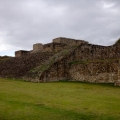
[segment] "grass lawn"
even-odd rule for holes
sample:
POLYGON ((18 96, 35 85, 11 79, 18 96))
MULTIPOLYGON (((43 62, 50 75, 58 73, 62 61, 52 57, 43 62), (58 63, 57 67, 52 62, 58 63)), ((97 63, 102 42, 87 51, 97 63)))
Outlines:
POLYGON ((0 78, 0 120, 120 120, 120 87, 114 87, 113 84, 95 84, 76 82, 64 82, 42 83, 34 83, 15 80, 8 80, 0 78))

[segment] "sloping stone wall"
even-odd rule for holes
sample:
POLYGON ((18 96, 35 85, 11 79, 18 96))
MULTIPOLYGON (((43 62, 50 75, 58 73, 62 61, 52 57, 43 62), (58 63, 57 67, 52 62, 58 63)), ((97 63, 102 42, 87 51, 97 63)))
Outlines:
POLYGON ((5 61, 0 62, 0 77, 4 77, 15 78, 19 78, 27 74, 28 72, 29 71, 40 64, 41 64, 47 60, 50 59, 48 58, 54 55, 54 53, 49 53, 43 52, 45 53, 38 53, 30 54, 26 56, 11 58, 5 61))

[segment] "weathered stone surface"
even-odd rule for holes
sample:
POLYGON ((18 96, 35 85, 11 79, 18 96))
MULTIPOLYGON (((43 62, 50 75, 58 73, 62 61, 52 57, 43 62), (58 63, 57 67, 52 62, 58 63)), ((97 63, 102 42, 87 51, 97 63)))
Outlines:
POLYGON ((0 62, 0 77, 8 77, 15 78, 13 77, 19 78, 27 74, 28 72, 28 71, 32 70, 32 69, 48 59, 49 59, 50 56, 53 56, 54 53, 47 53, 43 52, 45 53, 40 53, 30 54, 25 56, 19 57, 11 58, 5 61, 0 62))
POLYGON ((37 43, 33 45, 33 52, 41 51, 42 53, 43 49, 43 45, 41 43, 37 43))
POLYGON ((20 50, 19 51, 15 51, 15 57, 19 57, 24 56, 30 54, 30 51, 20 50))
POLYGON ((89 62, 85 64, 84 63, 82 64, 75 64, 71 65, 69 72, 69 74, 71 77, 71 79, 74 79, 78 81, 85 81, 99 83, 114 83, 114 80, 115 82, 118 78, 118 74, 117 73, 118 69, 117 65, 118 67, 118 60, 111 62, 107 61, 91 62, 89 64, 89 62))
POLYGON ((36 82, 47 82, 63 80, 68 80, 83 81, 99 83, 113 83, 117 86, 120 86, 120 44, 115 45, 111 46, 104 46, 89 44, 88 42, 80 40, 76 40, 67 38, 55 38, 52 43, 49 43, 44 45, 40 44, 36 44, 32 51, 17 51, 16 54, 17 57, 9 59, 10 60, 0 62, 0 76, 3 77, 11 77, 22 78, 29 81, 36 82))
POLYGON ((87 43, 88 45, 88 42, 83 40, 77 40, 69 38, 60 37, 58 38, 53 39, 53 43, 63 43, 71 46, 78 45, 79 45, 83 43, 87 43))
POLYGON ((40 80, 46 81, 56 80, 66 79, 79 81, 83 81, 101 83, 113 83, 117 81, 118 81, 118 67, 120 64, 119 64, 120 52, 120 46, 113 47, 113 46, 106 47, 102 46, 98 46, 87 44, 83 44, 74 49, 74 50, 64 57, 59 61, 59 60, 54 64, 52 65, 50 69, 47 70, 47 73, 45 72, 42 74, 41 75, 40 80), (70 65, 69 63, 72 63, 77 62, 77 60, 79 64, 74 64, 70 65), (49 77, 46 80, 46 73, 49 77), (92 55, 91 53, 92 50, 92 55))
POLYGON ((44 44, 44 45, 40 43, 37 43, 33 45, 33 50, 31 51, 20 50, 15 52, 15 56, 18 57, 29 54, 33 53, 48 52, 58 52, 64 49, 65 48, 69 47, 70 46, 80 45, 80 44, 84 43, 88 44, 88 42, 83 40, 77 40, 68 38, 64 38, 60 37, 52 40, 54 41, 52 43, 44 44))

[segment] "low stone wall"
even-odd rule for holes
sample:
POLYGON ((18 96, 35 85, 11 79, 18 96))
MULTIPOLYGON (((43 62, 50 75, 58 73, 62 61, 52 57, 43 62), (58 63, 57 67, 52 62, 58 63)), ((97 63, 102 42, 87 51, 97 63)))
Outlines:
POLYGON ((115 60, 111 61, 109 60, 101 61, 103 60, 95 62, 92 62, 84 61, 80 63, 79 62, 75 64, 75 63, 70 65, 69 76, 70 74, 71 79, 78 81, 84 81, 98 83, 113 83, 117 81, 118 79, 118 72, 119 60, 115 60))

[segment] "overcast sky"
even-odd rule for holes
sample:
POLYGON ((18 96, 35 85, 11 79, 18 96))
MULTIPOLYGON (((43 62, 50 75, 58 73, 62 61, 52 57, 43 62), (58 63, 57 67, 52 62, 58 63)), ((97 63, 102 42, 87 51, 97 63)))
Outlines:
POLYGON ((14 55, 14 51, 21 50, 31 50, 33 45, 33 44, 38 43, 44 43, 43 44, 51 42, 53 38, 61 37, 65 37, 85 40, 91 43, 103 45, 112 45, 120 36, 120 0, 0 0, 0 55, 14 55))

